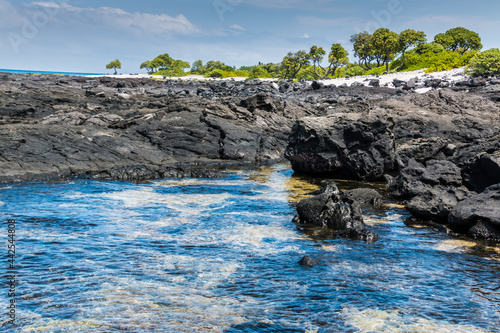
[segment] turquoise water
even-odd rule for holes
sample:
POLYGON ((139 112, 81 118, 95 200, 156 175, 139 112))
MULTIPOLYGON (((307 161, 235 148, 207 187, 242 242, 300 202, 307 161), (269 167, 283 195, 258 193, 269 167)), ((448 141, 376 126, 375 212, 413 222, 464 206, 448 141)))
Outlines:
POLYGON ((4 69, 0 69, 0 73, 21 74, 44 74, 57 75, 78 76, 99 75, 104 75, 101 73, 85 73, 65 72, 59 72, 45 71, 25 70, 18 70, 4 69))
MULTIPOLYGON (((500 249, 453 238, 409 221, 407 214, 396 205, 377 210, 365 210, 365 219, 370 229, 381 236, 376 244, 334 238, 318 230, 300 231, 292 222, 295 202, 317 187, 307 179, 294 177, 287 164, 258 169, 236 171, 221 179, 162 180, 141 184, 84 180, 48 183, 26 183, 0 187, 0 220, 17 220, 16 233, 17 297, 16 328, 7 323, 5 314, 0 319, 2 332, 451 332, 500 332, 500 249), (308 268, 296 264, 305 254, 319 259, 320 265, 308 268)), ((7 256, 7 225, 3 222, 0 231, 0 254, 7 256)), ((0 306, 4 310, 9 301, 5 287, 0 293, 0 306)), ((4 284, 7 267, 6 258, 0 268, 4 284)), ((352 187, 351 183, 341 182, 340 187, 352 187)))

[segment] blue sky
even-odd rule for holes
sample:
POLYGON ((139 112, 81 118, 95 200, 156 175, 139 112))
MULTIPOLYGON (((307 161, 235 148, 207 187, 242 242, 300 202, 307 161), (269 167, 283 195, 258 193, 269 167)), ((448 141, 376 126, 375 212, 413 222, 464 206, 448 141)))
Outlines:
POLYGON ((352 55, 352 45, 348 42, 352 34, 366 30, 373 32, 376 28, 385 27, 397 32, 410 28, 424 31, 430 40, 436 34, 460 25, 477 32, 482 37, 485 48, 500 47, 500 0, 364 0, 357 1, 325 0, 143 0, 139 1, 123 0, 0 0, 0 68, 104 73, 106 63, 117 58, 121 60, 124 73, 140 72, 139 65, 161 53, 168 53, 174 58, 192 62, 196 60, 220 60, 232 66, 252 65, 261 62, 280 62, 288 51, 307 50, 313 45, 321 46, 327 50, 332 43, 341 43, 352 55))

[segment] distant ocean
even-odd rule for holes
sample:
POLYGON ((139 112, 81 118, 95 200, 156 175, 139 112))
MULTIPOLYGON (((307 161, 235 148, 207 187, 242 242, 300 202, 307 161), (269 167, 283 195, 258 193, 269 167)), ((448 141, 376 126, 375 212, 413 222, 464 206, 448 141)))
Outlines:
POLYGON ((25 70, 18 70, 4 69, 0 69, 0 73, 24 74, 53 74, 60 75, 77 76, 98 75, 102 75, 102 73, 84 73, 64 72, 59 72, 45 71, 25 70))

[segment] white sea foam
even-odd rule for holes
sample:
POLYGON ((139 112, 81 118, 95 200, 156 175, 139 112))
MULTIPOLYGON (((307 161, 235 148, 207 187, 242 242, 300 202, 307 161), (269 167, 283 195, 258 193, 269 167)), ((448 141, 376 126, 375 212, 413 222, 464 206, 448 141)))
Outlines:
POLYGON ((486 331, 471 325, 462 325, 420 317, 412 316, 404 316, 396 310, 392 311, 386 311, 375 309, 369 309, 361 311, 355 308, 343 308, 342 315, 346 323, 357 328, 361 333, 376 332, 388 332, 395 333, 418 332, 449 333, 486 333, 486 331))

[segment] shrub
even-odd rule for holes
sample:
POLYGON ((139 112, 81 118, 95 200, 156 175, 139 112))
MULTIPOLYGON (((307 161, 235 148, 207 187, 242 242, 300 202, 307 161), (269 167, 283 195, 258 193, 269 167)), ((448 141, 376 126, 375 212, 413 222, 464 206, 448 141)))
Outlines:
MULTIPOLYGON (((446 50, 446 51, 437 53, 431 52, 423 54, 418 54, 416 51, 407 53, 404 66, 400 71, 411 71, 425 69, 427 73, 442 71, 462 67, 467 65, 471 59, 476 53, 476 51, 466 53, 462 55, 456 52, 446 50)), ((397 59, 391 64, 391 68, 396 69, 401 63, 401 59, 397 59)))
POLYGON ((384 66, 379 66, 381 67, 376 67, 369 70, 364 74, 366 75, 381 75, 385 73, 386 71, 386 67, 384 66))
POLYGON ((466 69, 466 73, 471 75, 478 76, 486 76, 496 74, 500 74, 500 51, 498 48, 494 48, 485 51, 478 54, 472 58, 467 68, 466 69))
POLYGON ((180 77, 185 76, 188 74, 181 68, 174 68, 176 67, 165 70, 161 70, 155 73, 152 74, 155 75, 171 77, 180 77))
POLYGON ((317 75, 315 74, 313 66, 305 66, 297 73, 296 78, 298 80, 302 80, 302 79, 310 81, 315 80, 317 79, 317 75))
POLYGON ((223 71, 219 69, 215 69, 206 74, 206 77, 215 78, 222 78, 227 77, 223 71))
POLYGON ((344 76, 351 76, 349 77, 356 76, 365 75, 366 71, 360 66, 357 64, 350 64, 352 65, 348 65, 343 72, 344 76))
POLYGON ((432 43, 425 43, 420 45, 414 49, 414 53, 421 55, 429 53, 440 53, 445 51, 445 49, 442 45, 435 42, 430 42, 432 43))

